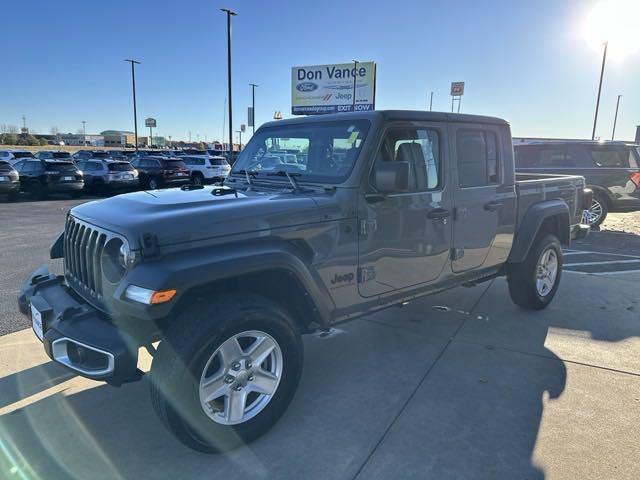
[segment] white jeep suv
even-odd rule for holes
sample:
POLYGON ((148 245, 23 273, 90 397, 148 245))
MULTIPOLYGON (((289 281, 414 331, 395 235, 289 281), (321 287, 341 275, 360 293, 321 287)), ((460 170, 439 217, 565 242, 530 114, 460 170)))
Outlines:
POLYGON ((200 185, 223 180, 229 174, 231 167, 224 157, 204 155, 187 155, 180 158, 190 170, 193 184, 200 185))

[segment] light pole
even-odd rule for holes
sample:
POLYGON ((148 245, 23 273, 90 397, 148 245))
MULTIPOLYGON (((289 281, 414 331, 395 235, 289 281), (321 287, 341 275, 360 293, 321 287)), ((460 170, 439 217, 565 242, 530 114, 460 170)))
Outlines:
POLYGON ((227 64, 228 86, 228 105, 229 127, 229 155, 231 156, 233 149, 233 138, 232 105, 232 91, 231 48, 231 17, 237 15, 237 13, 227 8, 223 8, 220 10, 226 13, 227 21, 227 64))
POLYGON ((137 115, 136 97, 135 74, 135 64, 140 64, 140 62, 135 60, 127 59, 125 61, 131 64, 132 83, 133 97, 133 103, 134 123, 135 147, 136 153, 138 150, 138 138, 137 115))
POLYGON ((255 134, 255 88, 259 86, 258 85, 253 83, 248 84, 252 87, 252 134, 255 134))
POLYGON ((611 140, 613 141, 615 137, 615 133, 617 121, 617 118, 619 110, 620 100, 622 96, 623 95, 618 95, 617 98, 616 108, 615 113, 611 140))
POLYGON ((83 126, 83 146, 87 147, 86 146, 86 121, 82 120, 84 121, 81 122, 83 126))
POLYGON ((597 97, 596 108, 594 117, 594 121, 591 140, 595 140, 595 136, 599 107, 600 100, 604 73, 608 46, 608 42, 604 42, 604 49, 600 76, 598 92, 597 97))
POLYGON ((242 145, 242 131, 240 130, 235 132, 238 133, 239 143, 239 151, 241 151, 242 145))
POLYGON ((432 91, 431 90, 430 96, 429 111, 432 111, 433 97, 434 92, 432 91))
POLYGON ((353 83, 353 102, 352 111, 355 111, 356 99, 356 83, 357 67, 359 63, 357 60, 353 60, 354 64, 353 77, 354 78, 353 83))

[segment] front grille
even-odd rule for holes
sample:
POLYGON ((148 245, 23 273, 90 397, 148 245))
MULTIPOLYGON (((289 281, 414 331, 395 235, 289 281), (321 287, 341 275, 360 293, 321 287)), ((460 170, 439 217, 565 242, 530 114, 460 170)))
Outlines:
POLYGON ((105 244, 110 237, 108 233, 98 229, 69 215, 65 226, 64 245, 64 262, 67 279, 72 282, 73 286, 82 290, 78 293, 87 294, 98 299, 102 297, 102 282, 101 257, 105 244))

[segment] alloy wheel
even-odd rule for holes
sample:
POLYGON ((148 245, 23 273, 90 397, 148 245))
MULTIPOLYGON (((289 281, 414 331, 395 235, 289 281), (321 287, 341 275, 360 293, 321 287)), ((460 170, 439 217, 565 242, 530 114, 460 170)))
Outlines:
POLYGON ((236 425, 247 421, 260 413, 274 396, 282 376, 283 366, 283 357, 281 348, 273 337, 264 332, 251 330, 239 333, 226 340, 213 354, 207 362, 202 373, 199 386, 199 396, 202 409, 209 418, 222 425, 236 425))
POLYGON ((539 296, 545 297, 553 290, 557 277, 559 265, 558 257, 555 250, 552 248, 548 248, 541 254, 536 270, 536 289, 539 296))
POLYGON ((603 212, 603 208, 600 202, 594 198, 591 205, 589 209, 584 211, 583 221, 584 221, 590 225, 595 225, 599 221, 602 216, 603 212))

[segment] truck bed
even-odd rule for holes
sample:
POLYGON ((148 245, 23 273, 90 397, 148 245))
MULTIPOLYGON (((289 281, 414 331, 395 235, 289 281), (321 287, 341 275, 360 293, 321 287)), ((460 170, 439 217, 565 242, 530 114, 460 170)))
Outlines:
POLYGON ((584 177, 575 175, 516 173, 516 191, 518 199, 518 205, 517 228, 520 224, 525 213, 532 204, 545 200, 560 199, 564 200, 569 207, 573 225, 581 222, 583 206, 581 205, 582 191, 585 187, 584 177))

